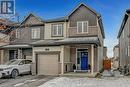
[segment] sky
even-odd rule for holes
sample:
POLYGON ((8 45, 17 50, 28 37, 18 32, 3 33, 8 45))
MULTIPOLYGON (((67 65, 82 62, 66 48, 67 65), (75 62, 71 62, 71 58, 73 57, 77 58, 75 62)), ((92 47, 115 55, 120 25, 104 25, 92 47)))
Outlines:
POLYGON ((95 10, 102 15, 102 18, 104 27, 105 35, 104 46, 107 46, 108 48, 108 57, 112 57, 113 55, 113 46, 114 46, 119 43, 118 42, 117 36, 122 20, 126 9, 130 9, 130 0, 15 0, 16 6, 16 11, 19 15, 21 20, 30 12, 32 12, 39 16, 44 20, 56 18, 61 17, 63 17, 67 15, 80 3, 84 3, 90 7, 95 10))

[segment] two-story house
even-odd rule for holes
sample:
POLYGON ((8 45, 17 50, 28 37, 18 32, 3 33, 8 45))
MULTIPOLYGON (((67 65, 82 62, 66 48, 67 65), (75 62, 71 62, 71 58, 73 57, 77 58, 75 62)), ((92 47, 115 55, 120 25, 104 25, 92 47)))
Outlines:
POLYGON ((130 69, 130 9, 128 10, 126 10, 122 23, 118 34, 119 44, 119 64, 121 67, 128 66, 130 69))
POLYGON ((71 12, 66 16, 61 18, 58 18, 50 20, 43 20, 40 18, 31 13, 24 19, 16 29, 11 32, 11 36, 10 40, 11 40, 10 44, 2 47, 3 50, 4 48, 4 59, 7 60, 21 58, 28 59, 32 59, 34 65, 33 66, 33 71, 35 74, 42 75, 53 75, 64 74, 65 72, 78 71, 86 71, 90 70, 92 75, 94 72, 98 72, 101 68, 102 70, 103 48, 105 35, 104 32, 101 15, 94 10, 82 3, 78 6, 71 12))
POLYGON ((17 59, 21 58, 28 59, 32 59, 32 46, 28 45, 31 43, 39 40, 41 40, 45 37, 43 36, 44 34, 44 23, 41 18, 40 18, 36 16, 32 13, 31 12, 28 16, 27 14, 27 18, 26 16, 25 18, 19 25, 15 26, 15 29, 14 27, 12 31, 11 31, 9 35, 10 35, 10 43, 7 45, 0 47, 2 48, 4 52, 3 51, 4 55, 3 53, 4 56, 3 57, 5 62, 12 59, 17 59))
POLYGON ((98 72, 101 68, 102 70, 103 49, 104 41, 105 36, 103 27, 101 15, 94 10, 84 4, 81 4, 78 6, 71 12, 65 17, 50 20, 46 20, 45 22, 44 35, 44 39, 31 43, 31 44, 33 47, 33 59, 32 59, 35 66, 34 72, 39 75, 53 75, 64 74, 65 72, 78 71, 86 71, 90 69, 92 75, 94 72, 98 72))

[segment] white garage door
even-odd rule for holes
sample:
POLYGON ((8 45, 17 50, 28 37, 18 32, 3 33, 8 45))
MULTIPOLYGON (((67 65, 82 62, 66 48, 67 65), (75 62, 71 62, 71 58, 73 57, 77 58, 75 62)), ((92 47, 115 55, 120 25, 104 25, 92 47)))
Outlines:
POLYGON ((38 75, 58 75, 58 54, 39 54, 38 57, 38 62, 37 60, 38 65, 37 63, 38 67, 37 66, 38 69, 38 75))

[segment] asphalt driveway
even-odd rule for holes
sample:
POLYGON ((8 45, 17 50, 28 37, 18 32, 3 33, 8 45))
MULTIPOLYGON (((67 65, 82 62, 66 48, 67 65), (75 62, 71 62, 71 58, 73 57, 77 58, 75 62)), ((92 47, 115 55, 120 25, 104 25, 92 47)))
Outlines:
POLYGON ((43 84, 49 80, 53 79, 54 78, 56 77, 48 76, 37 76, 25 75, 23 76, 19 76, 15 79, 8 78, 4 78, 0 79, 0 87, 35 87, 39 86, 43 84))

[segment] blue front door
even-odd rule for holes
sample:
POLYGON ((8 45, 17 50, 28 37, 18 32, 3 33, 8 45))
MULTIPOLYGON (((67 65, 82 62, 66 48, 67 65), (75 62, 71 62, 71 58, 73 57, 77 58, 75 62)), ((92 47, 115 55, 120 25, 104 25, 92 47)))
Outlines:
POLYGON ((81 70, 88 70, 88 56, 87 52, 81 52, 81 70))

